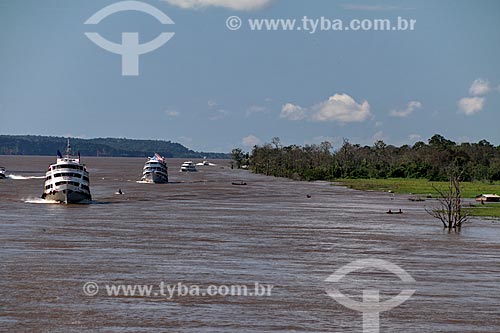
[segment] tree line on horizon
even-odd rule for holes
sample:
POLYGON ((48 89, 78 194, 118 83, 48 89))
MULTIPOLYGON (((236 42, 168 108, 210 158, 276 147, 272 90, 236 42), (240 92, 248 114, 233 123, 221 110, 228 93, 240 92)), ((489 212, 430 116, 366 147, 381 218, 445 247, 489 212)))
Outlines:
MULTIPOLYGON (((80 151, 83 156, 122 157, 144 157, 151 156, 156 152, 167 158, 228 158, 229 154, 221 153, 197 152, 189 149, 182 145, 174 142, 161 140, 146 140, 119 138, 98 138, 92 139, 70 138, 70 142, 74 152, 80 151)), ((67 138, 63 137, 27 135, 0 135, 0 155, 32 155, 49 156, 56 155, 57 150, 64 151, 67 143, 67 138)))
POLYGON ((402 178, 427 179, 431 181, 448 181, 451 170, 461 170, 462 181, 500 181, 500 146, 496 147, 484 139, 476 143, 464 143, 458 144, 437 133, 426 142, 419 141, 412 145, 395 146, 386 144, 381 140, 377 141, 371 146, 363 146, 351 143, 348 139, 344 139, 341 147, 337 150, 332 150, 332 144, 326 141, 321 143, 302 146, 294 145, 284 146, 278 137, 273 138, 271 143, 255 146, 249 154, 238 148, 233 149, 232 157, 238 168, 245 165, 254 172, 267 175, 302 180, 331 180, 345 178, 402 178))

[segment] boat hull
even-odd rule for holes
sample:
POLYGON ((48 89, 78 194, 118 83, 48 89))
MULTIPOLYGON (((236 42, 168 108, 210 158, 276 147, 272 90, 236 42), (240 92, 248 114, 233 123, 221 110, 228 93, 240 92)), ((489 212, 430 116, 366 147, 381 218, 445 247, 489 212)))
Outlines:
POLYGON ((168 183, 168 177, 165 177, 165 175, 155 172, 151 172, 149 173, 145 173, 142 178, 141 180, 150 183, 154 183, 159 184, 168 183))
POLYGON ((62 189, 62 190, 45 193, 42 195, 42 199, 56 201, 62 203, 68 204, 87 203, 92 200, 90 193, 88 193, 81 191, 76 191, 69 189, 62 189))

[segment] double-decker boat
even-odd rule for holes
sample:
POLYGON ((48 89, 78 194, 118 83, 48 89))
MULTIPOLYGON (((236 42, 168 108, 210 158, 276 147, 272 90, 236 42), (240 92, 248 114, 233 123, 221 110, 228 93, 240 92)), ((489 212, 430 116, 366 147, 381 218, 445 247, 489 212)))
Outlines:
POLYGON ((156 153, 153 157, 148 158, 148 160, 145 164, 143 168, 143 172, 141 180, 142 181, 150 183, 168 183, 168 168, 164 157, 156 153))
POLYGON ((47 200, 51 200, 67 204, 78 203, 82 203, 91 201, 91 197, 89 185, 89 174, 85 165, 81 163, 80 152, 77 157, 72 156, 70 143, 68 138, 66 153, 64 158, 59 150, 57 152, 58 157, 56 163, 50 165, 46 174, 45 186, 42 198, 47 200))
POLYGON ((196 166, 192 161, 185 161, 181 166, 180 171, 183 172, 195 172, 197 171, 196 166))

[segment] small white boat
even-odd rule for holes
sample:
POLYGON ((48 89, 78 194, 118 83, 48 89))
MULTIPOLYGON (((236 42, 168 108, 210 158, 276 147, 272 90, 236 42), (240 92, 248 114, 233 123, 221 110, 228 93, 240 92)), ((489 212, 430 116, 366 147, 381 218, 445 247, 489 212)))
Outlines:
POLYGON ((216 164, 212 163, 210 163, 207 159, 206 161, 206 156, 203 161, 195 164, 197 165, 195 166, 216 166, 216 164))
POLYGON ((0 167, 0 179, 5 179, 6 177, 5 172, 6 174, 6 169, 4 167, 0 167))
POLYGON ((56 201, 67 204, 76 203, 81 203, 85 201, 90 201, 91 197, 89 185, 89 174, 85 165, 81 163, 79 152, 77 158, 71 156, 71 149, 69 139, 66 150, 66 155, 63 157, 59 150, 57 153, 58 157, 56 163, 49 166, 46 176, 44 191, 42 195, 43 199, 56 201))
POLYGON ((155 153, 154 157, 149 158, 145 164, 143 168, 143 172, 141 180, 142 181, 150 183, 168 183, 168 167, 166 163, 165 158, 160 155, 155 153))
POLYGON ((192 161, 186 161, 181 165, 180 172, 195 172, 197 171, 196 166, 192 161))

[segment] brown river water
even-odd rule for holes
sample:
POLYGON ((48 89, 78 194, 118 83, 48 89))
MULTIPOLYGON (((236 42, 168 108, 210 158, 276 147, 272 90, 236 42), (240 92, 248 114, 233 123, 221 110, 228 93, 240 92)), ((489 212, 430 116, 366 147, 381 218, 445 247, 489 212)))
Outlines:
POLYGON ((424 211, 433 201, 411 202, 406 195, 356 191, 324 182, 301 182, 258 175, 242 170, 230 170, 227 161, 214 161, 218 166, 198 167, 199 173, 178 173, 182 160, 168 160, 171 183, 159 185, 137 183, 145 160, 138 158, 83 158, 90 171, 93 202, 87 205, 66 205, 45 203, 40 198, 44 180, 39 178, 56 158, 0 156, 0 163, 11 177, 0 181, 0 332, 363 332, 362 313, 342 306, 326 292, 332 282, 324 282, 336 270, 358 259, 383 259, 399 266, 414 278, 416 282, 401 282, 398 276, 383 270, 366 268, 350 274, 333 286, 360 303, 365 288, 378 289, 383 300, 394 297, 404 288, 416 291, 405 303, 380 314, 380 332, 500 332, 500 223, 489 220, 472 220, 459 234, 443 231, 440 222, 434 220, 424 211), (164 295, 111 295, 105 287, 118 284, 159 286, 163 281, 165 285, 208 286, 255 285, 274 286, 267 295, 164 295), (100 290, 94 295, 87 295, 83 288, 87 282, 95 282, 100 290), (402 209, 403 214, 387 215, 385 211, 402 209), (247 186, 231 185, 235 181, 245 181, 247 186), (121 187, 124 195, 114 194, 121 187))

